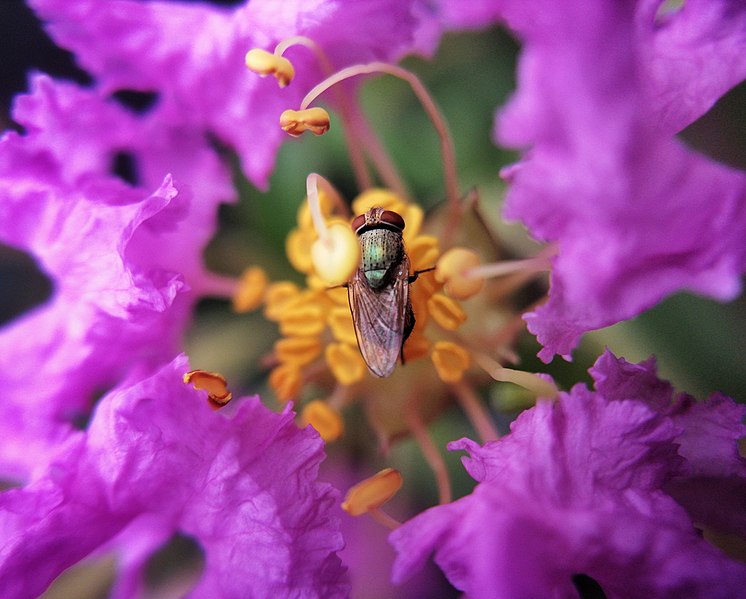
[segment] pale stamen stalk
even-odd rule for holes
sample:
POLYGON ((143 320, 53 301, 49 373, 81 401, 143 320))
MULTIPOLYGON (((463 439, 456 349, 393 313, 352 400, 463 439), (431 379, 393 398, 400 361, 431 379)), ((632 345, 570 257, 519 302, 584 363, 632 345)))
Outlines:
POLYGON ((385 527, 391 530, 394 530, 401 526, 401 522, 400 522, 386 513, 380 508, 371 508, 367 513, 373 520, 385 527))
POLYGON ((452 389, 460 406, 479 435, 483 443, 485 442, 497 440, 500 436, 482 402, 470 385, 461 382, 451 386, 452 389))
POLYGON ((450 479, 445 463, 442 456, 429 435, 416 410, 412 408, 407 411, 406 420, 412 434, 420 446, 421 450, 426 461, 435 474, 439 497, 439 504, 444 504, 451 503, 452 497, 450 479))
POLYGON ((440 140, 440 147, 444 172, 444 183, 446 195, 451 211, 451 218, 458 220, 461 213, 459 201, 458 183, 453 143, 446 124, 434 102, 424 86, 414 74, 398 66, 380 62, 374 62, 363 65, 354 65, 341 70, 315 86, 304 98, 300 106, 301 111, 306 109, 317 97, 330 88, 347 79, 361 75, 377 73, 390 74, 408 83, 420 102, 434 126, 440 140))
POLYGON ((511 261, 502 261, 476 266, 463 273, 463 276, 477 278, 492 278, 517 273, 525 273, 530 274, 547 270, 551 270, 551 258, 558 254, 558 249, 556 245, 550 244, 543 249, 538 255, 531 258, 511 261))
POLYGON ((191 281, 190 284, 197 295, 202 296, 206 296, 231 299, 239 288, 239 279, 232 277, 210 274, 204 277, 200 277, 198 281, 191 281))
POLYGON ((553 399, 558 396, 559 391, 553 383, 533 373, 507 368, 504 367, 485 354, 477 353, 475 356, 476 363, 489 374, 494 380, 502 382, 510 382, 526 389, 532 392, 538 397, 553 399))
POLYGON ((337 384, 327 400, 328 405, 338 411, 341 411, 347 403, 350 395, 350 387, 346 385, 337 384))
MULTIPOLYGON (((373 182, 367 168, 360 141, 357 137, 355 128, 353 124, 352 107, 353 103, 342 87, 335 89, 336 99, 339 106, 345 140, 358 187, 362 190, 367 189, 373 186, 373 182)), ((293 36, 282 41, 276 46, 274 54, 281 57, 288 48, 296 45, 300 45, 310 49, 316 57, 325 75, 329 76, 333 74, 335 69, 321 47, 313 40, 304 36, 293 36)))
POLYGON ((325 192, 335 205, 338 213, 347 217, 352 217, 350 208, 344 200, 336 188, 325 178, 317 175, 317 185, 325 192))
POLYGON ((306 184, 307 194, 307 199, 313 224, 320 240, 326 245, 330 244, 330 239, 328 235, 325 221, 322 212, 318 195, 318 190, 317 179, 324 179, 315 173, 312 173, 307 176, 306 184))
POLYGON ((470 278, 491 278, 498 277, 519 272, 524 273, 532 273, 546 271, 551 269, 551 263, 549 259, 545 257, 537 257, 528 259, 509 261, 503 261, 479 265, 472 268, 463 273, 463 276, 470 278))

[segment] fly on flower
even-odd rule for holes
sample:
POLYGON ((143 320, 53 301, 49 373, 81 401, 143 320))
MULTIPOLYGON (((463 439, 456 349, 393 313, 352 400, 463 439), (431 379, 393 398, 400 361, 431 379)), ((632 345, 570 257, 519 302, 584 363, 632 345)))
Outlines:
POLYGON ((398 213, 378 207, 373 207, 352 221, 352 226, 359 238, 361 253, 360 265, 348 285, 348 298, 359 348, 370 371, 378 377, 386 377, 391 374, 402 351, 404 344, 414 328, 415 318, 409 295, 410 272, 410 262, 405 250, 402 234, 405 224, 404 220, 398 213))
MULTIPOLYGON (((330 114, 312 103, 327 90, 336 86, 340 116, 359 193, 349 203, 325 177, 311 172, 306 179, 306 201, 298 211, 297 226, 287 236, 286 249, 291 266, 307 277, 305 289, 288 280, 270 283, 262 271, 252 267, 245 272, 234 295, 234 305, 242 312, 264 305, 266 318, 278 323, 281 335, 266 363, 272 369, 267 381, 280 402, 305 402, 301 425, 313 424, 328 442, 338 438, 344 430, 341 411, 360 399, 384 449, 395 439, 410 432, 421 439, 426 423, 437 416, 452 396, 458 400, 490 440, 498 436, 486 422, 471 385, 476 365, 498 382, 513 382, 542 397, 555 397, 558 390, 542 377, 503 366, 490 355, 497 352, 502 361, 514 362, 517 358, 511 347, 524 322, 507 297, 550 265, 548 256, 482 264, 480 252, 503 253, 501 244, 479 211, 476 193, 460 198, 453 144, 445 121, 418 77, 398 66, 380 62, 349 66, 336 73, 324 57, 329 75, 308 92, 296 109, 287 109, 279 118, 280 127, 293 137, 307 131, 320 136, 331 128, 330 114), (426 229, 423 209, 417 205, 372 132, 368 128, 362 112, 345 110, 356 102, 337 85, 348 79, 369 74, 388 74, 407 82, 420 101, 440 140, 446 203, 440 214, 434 211, 426 229), (471 307, 478 329, 469 333, 460 330, 468 319, 461 302, 474 297, 471 307), (503 282, 491 286, 488 294, 480 293, 490 277, 506 277, 503 282), (398 359, 415 366, 395 372, 398 359), (424 365, 427 356, 438 376, 434 378, 424 365), (478 229, 485 233, 484 240, 471 234, 478 229), (471 248, 457 246, 464 239, 471 248)), ((259 74, 275 74, 286 80, 287 63, 281 57, 290 46, 305 45, 321 57, 325 53, 312 39, 295 37, 279 43, 265 64, 247 66, 259 74)))

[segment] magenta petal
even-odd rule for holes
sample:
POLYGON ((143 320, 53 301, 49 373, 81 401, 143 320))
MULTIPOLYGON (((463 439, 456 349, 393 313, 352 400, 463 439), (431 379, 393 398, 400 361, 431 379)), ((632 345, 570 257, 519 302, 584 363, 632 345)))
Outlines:
POLYGON ((452 583, 473 598, 576 597, 575 576, 583 575, 598 583, 608 597, 739 597, 746 582, 746 566, 731 560, 699 536, 690 517, 738 533, 744 529, 743 502, 738 496, 746 480, 722 469, 726 477, 716 477, 712 466, 709 478, 684 474, 701 468, 695 452, 710 440, 713 448, 703 456, 713 462, 733 462, 737 435, 743 434, 742 411, 722 397, 693 407, 684 396, 671 406, 672 388, 656 378, 654 360, 632 365, 608 352, 594 365, 595 393, 580 384, 554 402, 542 402, 520 415, 505 438, 481 446, 466 438, 450 444, 449 449, 465 449, 470 455, 463 462, 479 483, 471 495, 416 516, 389 536, 398 554, 393 573, 394 582, 403 581, 422 566, 430 553, 452 583), (718 514, 707 506, 718 505, 718 514))
POLYGON ((3 595, 11 598, 37 595, 66 567, 101 548, 112 548, 122 554, 127 588, 136 588, 138 570, 147 551, 163 539, 178 532, 195 538, 205 553, 205 571, 191 594, 196 597, 278 596, 341 597, 348 593, 346 574, 336 553, 343 545, 332 509, 339 496, 329 485, 316 482, 324 444, 314 431, 297 429, 292 412, 275 415, 254 398, 235 400, 229 417, 210 408, 204 393, 195 391, 180 380, 189 365, 182 356, 147 380, 115 391, 101 400, 87 434, 79 433, 58 456, 48 473, 30 486, 0 494, 0 520, 5 537, 0 552, 0 577, 15 580, 3 595))
POLYGON ((506 217, 522 220, 537 239, 558 244, 559 254, 554 258, 549 302, 526 316, 529 328, 544 346, 539 357, 548 362, 554 354, 569 355, 585 331, 600 328, 639 314, 673 293, 684 289, 727 301, 741 292, 740 278, 746 263, 746 174, 712 162, 682 146, 661 129, 661 119, 644 91, 649 82, 643 61, 646 41, 640 39, 632 3, 574 2, 558 4, 506 2, 506 17, 524 43, 518 71, 518 90, 499 117, 498 138, 508 145, 530 149, 520 164, 504 171, 510 185, 505 210, 506 217))
POLYGON ((34 255, 41 270, 51 279, 55 289, 50 301, 5 327, 0 334, 0 363, 6 375, 4 400, 1 404, 4 442, 0 451, 0 462, 5 475, 24 478, 45 465, 50 451, 69 431, 71 421, 87 413, 95 395, 138 369, 148 370, 175 352, 187 315, 187 288, 182 278, 174 272, 130 260, 129 252, 138 246, 137 234, 162 212, 168 210, 182 201, 168 176, 151 196, 110 180, 91 179, 69 186, 47 152, 27 147, 26 139, 9 133, 0 142, 0 241, 34 255))

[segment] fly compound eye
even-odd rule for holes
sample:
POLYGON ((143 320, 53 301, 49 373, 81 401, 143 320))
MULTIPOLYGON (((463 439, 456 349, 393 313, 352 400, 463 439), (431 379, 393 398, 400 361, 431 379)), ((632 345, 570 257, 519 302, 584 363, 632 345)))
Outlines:
POLYGON ((380 216, 380 221, 401 230, 405 229, 405 224, 404 220, 401 215, 393 211, 388 210, 384 210, 380 216))
POLYGON ((391 210, 384 210, 380 208, 373 208, 364 214, 356 216, 353 220, 351 224, 352 229, 359 235, 365 230, 383 227, 388 228, 392 228, 402 232, 405 227, 405 222, 401 215, 391 210))
POLYGON ((357 233, 359 233, 361 228, 365 225, 366 221, 364 213, 360 215, 356 216, 353 220, 351 224, 351 228, 357 233))

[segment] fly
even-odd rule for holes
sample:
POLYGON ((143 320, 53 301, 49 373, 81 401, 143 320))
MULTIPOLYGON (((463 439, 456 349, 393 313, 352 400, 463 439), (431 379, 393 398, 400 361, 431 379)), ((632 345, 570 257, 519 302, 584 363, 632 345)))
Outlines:
POLYGON ((348 284, 348 298, 359 348, 370 371, 378 377, 387 377, 393 372, 398 358, 403 356, 403 346, 415 326, 415 318, 409 295, 409 285, 417 278, 418 272, 410 277, 410 262, 405 250, 402 234, 405 224, 403 218, 395 212, 378 207, 374 207, 353 220, 351 225, 359 239, 361 251, 361 264, 348 284))

